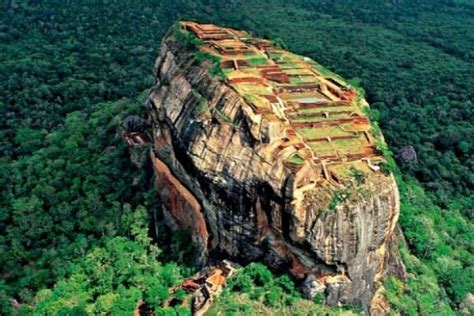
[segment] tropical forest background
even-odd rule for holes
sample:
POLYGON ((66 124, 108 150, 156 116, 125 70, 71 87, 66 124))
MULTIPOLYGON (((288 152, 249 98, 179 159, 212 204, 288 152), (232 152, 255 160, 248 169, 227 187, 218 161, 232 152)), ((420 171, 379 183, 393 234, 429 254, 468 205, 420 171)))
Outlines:
MULTIPOLYGON (((188 19, 244 29, 262 37, 282 40, 293 52, 311 57, 326 67, 363 87, 398 166, 396 174, 401 194, 401 226, 406 242, 401 242, 400 251, 409 274, 406 285, 394 278, 386 281, 387 296, 394 310, 406 315, 454 315, 466 310, 465 299, 474 289, 473 227, 474 153, 474 2, 467 0, 252 0, 143 0, 37 1, 5 0, 0 14, 0 315, 76 315, 97 314, 130 315, 140 299, 159 315, 187 315, 190 311, 180 304, 164 308, 161 303, 170 299, 168 289, 194 271, 187 258, 192 254, 187 233, 179 232, 170 237, 160 219, 159 203, 144 169, 130 162, 129 151, 120 134, 120 121, 129 114, 143 115, 141 104, 147 89, 153 85, 153 67, 163 35, 177 19, 188 19), (408 161, 401 155, 409 146, 415 150, 418 159, 408 161)), ((263 312, 286 314, 345 314, 355 312, 350 305, 336 310, 319 304, 325 298, 317 297, 314 302, 302 300, 289 276, 273 274, 261 264, 250 264, 233 279, 209 314, 257 314, 263 312)), ((175 300, 186 301, 186 293, 176 292, 175 300)))

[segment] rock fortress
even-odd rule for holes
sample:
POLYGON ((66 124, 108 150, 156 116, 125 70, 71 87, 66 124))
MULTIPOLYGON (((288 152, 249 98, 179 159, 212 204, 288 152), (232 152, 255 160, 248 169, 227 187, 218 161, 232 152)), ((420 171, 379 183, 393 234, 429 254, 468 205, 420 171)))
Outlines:
POLYGON ((196 22, 180 22, 171 29, 163 40, 155 68, 156 84, 150 91, 146 103, 153 128, 151 158, 158 190, 167 222, 173 229, 188 229, 199 252, 198 261, 201 267, 216 259, 228 259, 241 263, 261 261, 276 271, 291 273, 299 283, 304 294, 309 297, 324 291, 328 305, 350 304, 382 314, 388 307, 383 297, 383 279, 390 273, 403 273, 403 266, 398 257, 394 234, 399 214, 399 197, 394 177, 385 169, 384 140, 376 124, 368 119, 370 109, 360 90, 311 59, 289 52, 277 41, 257 38, 246 32, 196 22))

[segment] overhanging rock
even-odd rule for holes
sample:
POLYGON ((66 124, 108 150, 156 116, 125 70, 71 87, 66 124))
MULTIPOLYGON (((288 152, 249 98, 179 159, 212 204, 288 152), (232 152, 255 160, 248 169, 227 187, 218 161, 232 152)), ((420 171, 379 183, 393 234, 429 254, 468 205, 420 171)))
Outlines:
POLYGON ((200 263, 204 264, 210 255, 226 257, 239 262, 263 261, 274 269, 291 272, 295 277, 317 281, 318 291, 325 291, 330 304, 349 304, 368 307, 386 272, 387 242, 392 240, 399 213, 399 195, 393 176, 380 171, 384 158, 375 144, 383 141, 381 135, 375 135, 365 114, 368 105, 355 89, 338 76, 329 72, 312 60, 286 51, 266 40, 255 38, 246 32, 190 22, 182 22, 170 31, 163 41, 156 65, 156 84, 150 92, 147 103, 153 124, 153 150, 151 154, 157 177, 158 190, 167 210, 167 217, 173 226, 190 229, 201 252, 200 263))

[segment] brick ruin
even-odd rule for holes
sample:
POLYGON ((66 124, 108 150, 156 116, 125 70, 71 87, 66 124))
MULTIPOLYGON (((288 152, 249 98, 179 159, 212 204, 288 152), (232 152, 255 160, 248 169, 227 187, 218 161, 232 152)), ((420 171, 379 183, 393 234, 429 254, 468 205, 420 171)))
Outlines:
POLYGON ((341 183, 344 173, 340 171, 342 165, 347 170, 355 165, 366 172, 379 172, 379 165, 384 159, 375 147, 375 139, 371 131, 370 123, 363 113, 363 109, 369 105, 362 98, 358 98, 357 92, 336 75, 328 72, 311 59, 294 54, 282 49, 268 40, 254 38, 248 32, 218 27, 211 24, 199 24, 192 22, 182 22, 182 27, 193 34, 204 43, 198 48, 204 52, 219 57, 221 66, 226 76, 227 83, 243 96, 254 111, 253 116, 268 134, 267 142, 278 142, 277 150, 283 151, 287 158, 285 164, 295 173, 303 167, 305 161, 310 160, 315 168, 321 168, 321 175, 326 181, 341 183))

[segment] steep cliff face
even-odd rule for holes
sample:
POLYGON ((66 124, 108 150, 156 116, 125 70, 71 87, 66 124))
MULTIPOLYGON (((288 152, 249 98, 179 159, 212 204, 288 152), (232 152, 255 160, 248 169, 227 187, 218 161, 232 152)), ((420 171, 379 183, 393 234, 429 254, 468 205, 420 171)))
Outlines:
POLYGON ((200 252, 199 262, 204 265, 210 256, 221 256, 244 262, 259 260, 278 270, 289 271, 297 278, 304 280, 306 294, 313 295, 317 291, 326 291, 328 304, 351 304, 367 307, 379 287, 391 254, 389 252, 399 212, 398 192, 393 177, 380 171, 384 159, 374 143, 384 141, 371 128, 364 109, 368 106, 355 90, 334 74, 327 73, 314 61, 289 53, 267 41, 254 38, 245 32, 186 22, 171 31, 163 41, 156 65, 156 85, 152 88, 147 102, 153 125, 153 149, 151 153, 159 194, 166 208, 166 216, 172 227, 189 229, 200 252))

